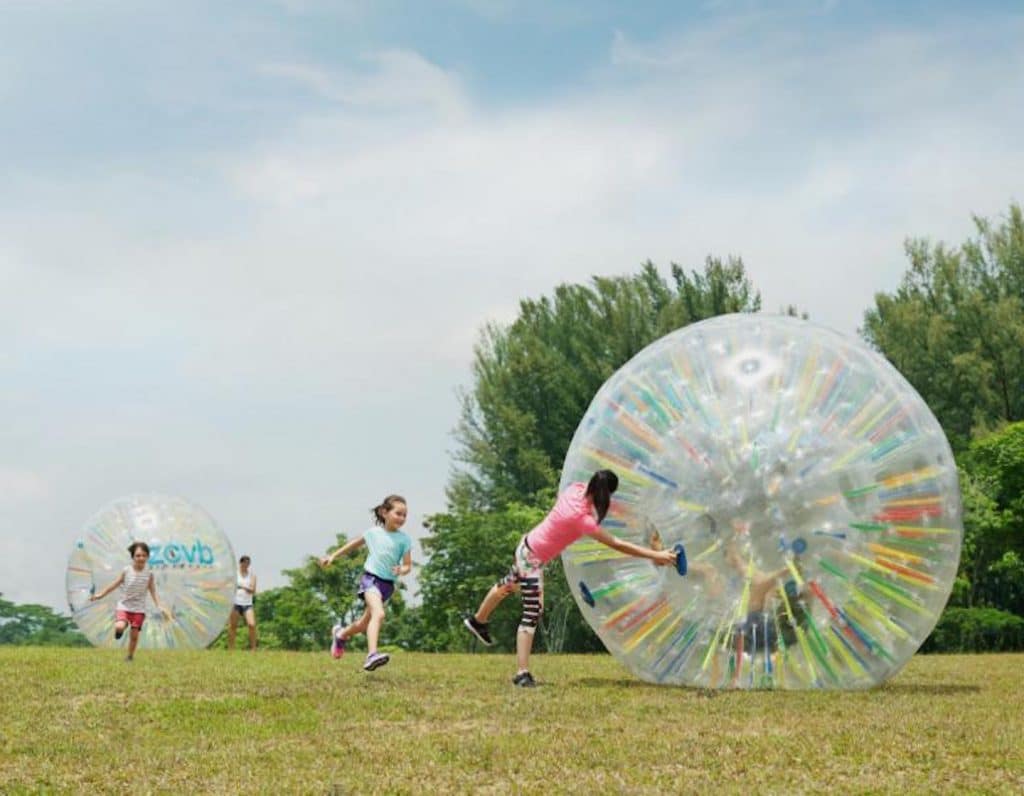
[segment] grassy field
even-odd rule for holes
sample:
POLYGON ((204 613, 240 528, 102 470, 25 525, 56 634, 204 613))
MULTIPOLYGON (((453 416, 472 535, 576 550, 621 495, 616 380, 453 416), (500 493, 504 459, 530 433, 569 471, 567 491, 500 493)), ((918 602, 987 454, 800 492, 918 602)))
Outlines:
POLYGON ((853 693, 707 692, 650 686, 632 678, 609 656, 537 656, 535 670, 543 686, 533 690, 512 689, 509 656, 396 654, 390 665, 368 675, 355 654, 334 662, 327 654, 141 651, 132 665, 111 651, 0 647, 0 792, 70 791, 159 792, 445 793, 680 792, 720 788, 731 792, 904 791, 1020 792, 1024 787, 1024 655, 916 657, 897 678, 877 690, 853 693))

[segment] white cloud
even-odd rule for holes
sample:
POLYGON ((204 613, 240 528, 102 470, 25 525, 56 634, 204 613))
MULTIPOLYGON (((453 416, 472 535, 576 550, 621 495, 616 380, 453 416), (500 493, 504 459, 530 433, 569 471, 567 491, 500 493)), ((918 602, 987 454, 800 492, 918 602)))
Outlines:
POLYGON ((367 110, 406 113, 422 108, 448 114, 462 113, 465 109, 465 100, 458 76, 430 62, 417 53, 398 49, 391 49, 365 55, 362 60, 376 68, 368 72, 329 70, 307 64, 295 63, 274 63, 265 65, 258 70, 265 74, 291 80, 320 96, 331 101, 367 110))

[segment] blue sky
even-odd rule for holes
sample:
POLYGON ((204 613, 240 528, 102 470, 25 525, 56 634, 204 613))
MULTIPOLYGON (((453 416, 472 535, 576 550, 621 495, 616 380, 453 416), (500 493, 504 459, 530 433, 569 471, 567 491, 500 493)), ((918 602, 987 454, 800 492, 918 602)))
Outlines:
POLYGON ((996 218, 1022 196, 1024 107, 1024 12, 1017 3, 708 2, 695 4, 474 0, 428 3, 297 0, 240 3, 0 2, 0 409, 9 421, 0 435, 0 592, 17 601, 62 605, 64 563, 77 529, 106 502, 132 492, 170 492, 202 504, 270 584, 341 531, 360 531, 370 506, 392 491, 408 494, 414 534, 423 516, 443 509, 460 389, 468 384, 473 345, 484 322, 511 320, 521 298, 549 293, 558 283, 633 271, 645 259, 699 268, 706 255, 742 254, 768 311, 793 303, 840 332, 854 333, 875 292, 895 289, 905 268, 903 239, 916 235, 957 244, 972 232, 971 213, 996 218))

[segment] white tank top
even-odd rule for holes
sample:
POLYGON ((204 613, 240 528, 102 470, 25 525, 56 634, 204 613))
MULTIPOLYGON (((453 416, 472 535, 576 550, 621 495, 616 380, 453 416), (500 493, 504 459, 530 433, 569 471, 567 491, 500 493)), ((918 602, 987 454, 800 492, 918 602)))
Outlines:
POLYGON ((140 572, 130 565, 124 569, 124 578, 121 588, 121 597, 117 604, 116 609, 135 613, 145 613, 146 607, 146 594, 150 582, 151 572, 145 569, 140 572))
POLYGON ((253 605, 253 596, 251 592, 247 591, 242 587, 251 588, 255 576, 251 568, 247 575, 243 576, 241 573, 237 573, 237 584, 234 604, 245 607, 253 605))

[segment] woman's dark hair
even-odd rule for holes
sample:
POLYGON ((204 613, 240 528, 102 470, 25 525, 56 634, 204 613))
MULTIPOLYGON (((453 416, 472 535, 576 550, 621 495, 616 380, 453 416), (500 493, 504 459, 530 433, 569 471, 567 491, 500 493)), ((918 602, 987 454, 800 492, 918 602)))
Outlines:
POLYGON ((599 524, 605 517, 609 508, 611 494, 615 492, 619 483, 617 475, 612 470, 600 470, 594 473, 587 486, 586 495, 590 497, 597 511, 599 524))
POLYGON ((133 558, 137 548, 138 549, 141 548, 146 554, 148 558, 151 554, 148 544, 144 542, 137 541, 131 543, 128 548, 129 553, 133 558))
POLYGON ((251 563, 251 558, 247 555, 242 555, 239 560, 239 563, 251 563))
POLYGON ((405 498, 395 493, 384 498, 380 504, 370 510, 374 518, 375 524, 383 526, 385 523, 384 514, 392 509, 396 503, 408 504, 405 498))

